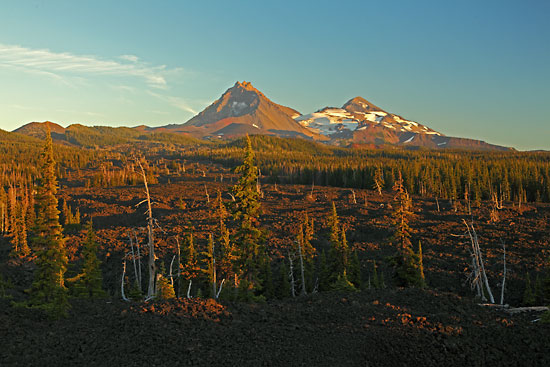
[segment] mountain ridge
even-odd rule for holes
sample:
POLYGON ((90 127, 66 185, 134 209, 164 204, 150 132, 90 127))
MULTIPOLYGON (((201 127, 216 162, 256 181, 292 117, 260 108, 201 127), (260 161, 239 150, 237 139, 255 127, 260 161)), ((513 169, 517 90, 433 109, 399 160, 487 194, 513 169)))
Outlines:
MULTIPOLYGON (((231 139, 249 135, 271 135, 281 137, 297 137, 343 147, 364 147, 379 148, 393 146, 408 148, 492 150, 507 151, 516 149, 488 143, 475 139, 447 136, 420 123, 387 111, 359 96, 351 98, 340 107, 325 107, 308 114, 302 114, 293 108, 277 104, 272 101, 250 83, 237 81, 234 85, 226 90, 219 98, 183 124, 173 124, 157 127, 141 125, 130 128, 119 128, 118 134, 136 138, 140 134, 170 133, 208 140, 231 139)), ((87 127, 74 124, 64 128, 53 122, 47 121, 43 123, 31 122, 13 131, 35 137, 44 137, 44 129, 39 124, 49 124, 54 139, 70 141, 67 135, 74 136, 76 130, 80 135, 87 127)), ((95 135, 113 132, 111 128, 94 126, 90 132, 95 135)))

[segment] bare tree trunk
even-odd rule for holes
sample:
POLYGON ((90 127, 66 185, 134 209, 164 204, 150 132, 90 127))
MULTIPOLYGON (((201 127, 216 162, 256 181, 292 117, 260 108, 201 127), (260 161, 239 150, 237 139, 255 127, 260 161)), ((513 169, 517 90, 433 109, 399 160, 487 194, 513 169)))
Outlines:
MULTIPOLYGON (((217 288, 217 282, 216 265, 214 253, 216 252, 214 250, 215 246, 213 242, 212 249, 212 269, 213 275, 212 273, 213 283, 213 295, 217 300, 217 291, 216 286, 217 288)), ((209 235, 212 237, 212 234, 209 235)))
POLYGON ((134 235, 136 242, 137 251, 138 261, 138 283, 139 291, 142 292, 142 277, 141 260, 140 247, 137 235, 134 230, 134 235))
POLYGON ((140 288, 139 284, 139 280, 137 267, 136 262, 136 256, 134 250, 133 242, 131 237, 129 233, 128 232, 128 237, 130 242, 131 248, 132 257, 134 270, 136 286, 137 284, 138 288, 140 288))
POLYGON ((503 267, 503 278, 501 288, 501 293, 500 304, 503 305, 504 303, 505 286, 506 278, 506 270, 507 272, 506 263, 506 247, 504 243, 502 244, 503 248, 503 262, 504 260, 503 267))
POLYGON ((178 267, 178 271, 177 275, 178 277, 178 292, 177 297, 179 298, 181 294, 181 259, 179 239, 176 235, 177 251, 178 267))
POLYGON ((130 300, 126 297, 124 289, 124 282, 126 270, 126 256, 125 254, 123 261, 123 271, 121 279, 121 296, 124 301, 128 301, 130 300))
POLYGON ((169 271, 171 284, 173 288, 174 283, 173 280, 173 265, 176 255, 174 255, 171 261, 169 271))
POLYGON ((482 256, 480 249, 478 238, 473 225, 470 227, 464 219, 463 221, 467 227, 467 229, 471 242, 472 246, 473 266, 473 278, 472 283, 479 287, 481 292, 482 300, 485 301, 485 292, 486 290, 490 302, 494 304, 495 303, 493 295, 491 291, 484 267, 482 256))
POLYGON ((353 203, 356 204, 357 204, 356 197, 354 190, 352 188, 351 192, 352 192, 353 203))
POLYGON ((218 299, 222 290, 224 282, 225 282, 225 279, 223 279, 217 292, 215 295, 216 300, 218 299))
POLYGON ((289 273, 291 285, 291 293, 292 297, 294 297, 296 296, 295 291, 295 285, 294 274, 293 269, 294 271, 293 265, 293 261, 292 257, 289 252, 289 255, 290 269, 289 273))
POLYGON ((192 285, 192 279, 190 279, 187 292, 187 298, 191 298, 190 294, 192 285))
POLYGON ((204 186, 204 187, 207 200, 207 203, 210 203, 209 194, 205 183, 204 186))
POLYGON ((302 284, 301 295, 307 295, 305 278, 304 267, 303 256, 302 252, 302 248, 300 243, 298 240, 298 245, 300 261, 301 273, 301 282, 302 284))
POLYGON ((148 215, 148 236, 149 258, 148 263, 149 273, 149 277, 147 298, 152 298, 155 294, 155 280, 156 268, 155 264, 154 243, 153 222, 152 209, 149 190, 148 187, 146 175, 143 167, 140 161, 138 161, 141 171, 144 182, 147 199, 146 199, 148 207, 147 213, 148 215))
POLYGON ((437 211, 440 212, 440 208, 438 199, 436 196, 436 199, 437 211))

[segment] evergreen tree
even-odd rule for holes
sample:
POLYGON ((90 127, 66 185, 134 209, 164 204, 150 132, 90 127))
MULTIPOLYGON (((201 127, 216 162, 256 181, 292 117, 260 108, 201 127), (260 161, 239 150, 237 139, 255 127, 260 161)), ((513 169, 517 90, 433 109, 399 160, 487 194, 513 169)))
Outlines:
POLYGON ((37 255, 36 264, 35 279, 29 291, 30 297, 29 306, 46 309, 54 317, 65 316, 70 306, 67 299, 67 290, 64 283, 64 276, 68 262, 61 225, 59 223, 58 201, 56 197, 57 189, 57 180, 55 174, 55 162, 53 156, 53 145, 50 132, 48 127, 45 146, 41 158, 42 162, 41 173, 36 200, 36 211, 37 215, 35 225, 33 229, 32 246, 37 255))
POLYGON ((543 304, 544 302, 544 296, 543 283, 539 273, 538 275, 538 272, 535 281, 535 287, 534 293, 535 299, 535 303, 539 304, 543 304))
POLYGON ((278 281, 279 284, 277 288, 277 294, 278 298, 283 299, 289 297, 291 292, 291 288, 289 276, 289 271, 286 265, 285 261, 282 261, 279 268, 278 281))
POLYGON ((523 304, 526 306, 533 306, 535 303, 535 296, 533 292, 529 273, 526 274, 525 284, 525 288, 523 296, 523 304))
POLYGON ((358 256, 357 251, 354 251, 349 263, 349 273, 348 278, 351 283, 357 288, 361 288, 362 283, 360 262, 358 256))
POLYGON ((385 183, 383 174, 381 166, 379 164, 376 169, 374 179, 374 186, 373 188, 380 194, 378 195, 382 195, 382 190, 384 186, 385 183))
POLYGON ((319 263, 319 290, 322 291, 326 291, 330 289, 331 275, 330 267, 329 267, 324 249, 321 253, 319 263))
POLYGON ((217 268, 221 279, 226 278, 225 288, 232 283, 236 288, 236 282, 234 270, 234 266, 236 259, 236 249, 230 238, 230 233, 226 225, 226 221, 228 214, 222 199, 221 193, 218 189, 216 204, 216 211, 214 215, 217 220, 216 239, 219 248, 217 260, 217 268))
POLYGON ((16 216, 12 236, 12 240, 14 244, 11 254, 12 256, 21 258, 29 255, 31 251, 28 245, 27 240, 27 230, 25 216, 26 211, 22 204, 18 204, 16 207, 16 216))
POLYGON ((185 265, 182 265, 182 276, 188 280, 193 280, 197 278, 201 272, 200 266, 199 266, 196 252, 194 243, 194 239, 192 229, 190 229, 188 234, 185 240, 184 247, 184 253, 185 265))
POLYGON ((372 286, 377 289, 382 288, 381 282, 379 277, 378 274, 377 268, 376 261, 373 261, 372 280, 372 286))
POLYGON ((395 269, 395 280, 397 285, 406 287, 411 286, 424 287, 424 280, 422 276, 421 261, 418 254, 414 253, 410 240, 411 234, 411 230, 409 226, 409 219, 412 214, 411 207, 412 206, 410 197, 404 187, 401 172, 399 172, 398 179, 395 183, 394 188, 396 194, 393 205, 394 211, 392 214, 392 220, 395 230, 391 240, 397 248, 397 252, 395 256, 391 258, 391 262, 395 269))
POLYGON ((421 242, 419 240, 419 246, 417 255, 418 257, 418 270, 420 274, 420 277, 423 283, 425 284, 425 278, 423 262, 423 255, 421 242))
POLYGON ((172 299, 176 298, 174 288, 170 281, 160 273, 156 276, 158 276, 157 285, 157 295, 158 299, 165 300, 172 299))
POLYGON ((235 197, 235 202, 233 208, 233 217, 238 222, 238 227, 233 237, 233 241, 235 245, 236 255, 234 271, 239 280, 239 288, 241 291, 252 292, 261 288, 259 276, 260 268, 262 261, 261 257, 264 252, 261 250, 263 239, 263 235, 260 229, 259 217, 260 203, 260 195, 257 189, 258 169, 255 165, 253 152, 250 139, 247 134, 245 153, 243 164, 235 169, 235 173, 242 175, 232 190, 235 197))
POLYGON ((78 279, 75 284, 75 291, 76 295, 81 297, 98 298, 104 297, 105 293, 103 289, 102 290, 103 280, 101 269, 101 262, 97 256, 98 245, 96 241, 94 229, 90 218, 86 225, 87 234, 82 253, 84 263, 81 274, 79 274, 78 279))

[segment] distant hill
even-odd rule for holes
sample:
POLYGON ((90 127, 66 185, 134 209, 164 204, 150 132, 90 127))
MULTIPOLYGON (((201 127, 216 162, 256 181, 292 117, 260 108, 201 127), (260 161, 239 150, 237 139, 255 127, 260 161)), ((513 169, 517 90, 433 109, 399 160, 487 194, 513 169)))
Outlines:
POLYGON ((121 144, 143 142, 152 142, 169 143, 188 146, 198 146, 212 143, 183 134, 177 134, 159 131, 149 128, 141 126, 135 128, 121 127, 95 126, 91 127, 78 124, 74 124, 64 128, 57 124, 47 121, 45 122, 33 122, 25 125, 19 128, 10 134, 16 134, 20 136, 26 136, 44 139, 47 125, 52 131, 52 138, 55 142, 60 143, 89 148, 96 147, 105 147, 121 144))
POLYGON ((46 135, 46 126, 50 127, 52 138, 60 139, 65 133, 65 128, 53 122, 46 121, 44 122, 32 122, 24 125, 14 131, 14 132, 29 136, 36 137, 34 138, 44 139, 46 135))

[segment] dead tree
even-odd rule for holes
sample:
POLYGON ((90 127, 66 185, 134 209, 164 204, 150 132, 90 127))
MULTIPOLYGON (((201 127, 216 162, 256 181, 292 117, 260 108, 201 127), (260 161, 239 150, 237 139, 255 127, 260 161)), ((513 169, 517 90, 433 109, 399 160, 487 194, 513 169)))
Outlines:
POLYGON ((207 201, 207 203, 210 203, 210 199, 209 194, 205 183, 204 185, 205 193, 207 201))
POLYGON ((134 270, 134 272, 136 284, 140 292, 142 291, 141 287, 140 278, 138 275, 138 271, 136 263, 136 255, 134 251, 134 248, 132 239, 129 233, 128 232, 128 237, 130 242, 131 248, 131 252, 134 270))
POLYGON ((472 223, 471 227, 464 219, 463 221, 467 228, 467 232, 469 236, 472 247, 471 253, 472 259, 472 272, 469 277, 472 288, 476 288, 478 294, 483 302, 487 301, 487 296, 489 297, 489 301, 494 304, 495 303, 493 295, 491 291, 484 267, 484 265, 477 235, 477 234, 472 223))
POLYGON ((141 161, 138 160, 137 162, 140 168, 144 183, 145 191, 147 198, 138 204, 139 205, 144 202, 148 202, 147 203, 148 208, 146 212, 147 216, 147 221, 149 257, 148 261, 149 275, 148 288, 147 299, 154 298, 155 294, 155 276, 156 272, 154 246, 154 235, 153 230, 154 222, 152 212, 152 208, 151 203, 146 174, 141 161))
POLYGON ((503 278, 501 286, 501 293, 500 304, 503 305, 504 303, 505 286, 507 269, 506 266, 506 247, 504 243, 502 243, 503 251, 503 278))
POLYGON ((301 291, 301 295, 307 295, 305 278, 304 265, 303 257, 302 248, 300 241, 297 241, 299 253, 301 273, 301 286, 302 284, 301 291))
POLYGON ((140 247, 136 232, 133 230, 132 229, 136 243, 137 252, 138 266, 138 281, 140 293, 142 290, 142 279, 141 260, 140 247))
POLYGON ((124 287, 124 283, 126 271, 126 259, 128 255, 129 254, 125 254, 123 258, 123 270, 121 280, 121 296, 124 301, 128 301, 130 300, 126 297, 124 287))
POLYGON ((355 192, 352 188, 351 190, 352 196, 352 200, 353 204, 357 204, 355 192))
POLYGON ((314 197, 314 195, 313 197, 314 193, 314 180, 312 180, 312 184, 311 191, 309 195, 309 197, 312 201, 314 197))
POLYGON ((179 239, 176 235, 177 250, 178 270, 177 274, 178 280, 178 292, 177 296, 179 299, 179 297, 181 293, 181 253, 179 241, 179 239))
POLYGON ((292 297, 296 297, 295 286, 294 273, 293 260, 293 256, 295 255, 291 255, 289 251, 288 259, 289 257, 290 268, 289 273, 291 289, 291 293, 292 297))

